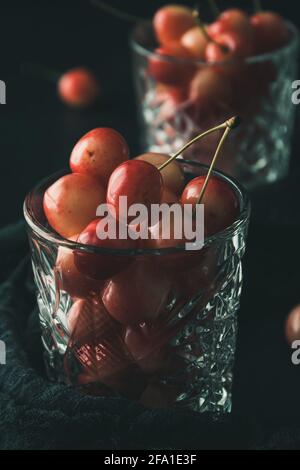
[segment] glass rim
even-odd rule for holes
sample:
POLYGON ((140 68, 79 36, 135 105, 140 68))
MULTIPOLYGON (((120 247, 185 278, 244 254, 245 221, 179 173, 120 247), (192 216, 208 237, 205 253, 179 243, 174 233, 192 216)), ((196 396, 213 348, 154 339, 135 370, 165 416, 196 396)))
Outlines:
MULTIPOLYGON (((130 34, 130 44, 132 49, 137 53, 145 57, 152 57, 164 60, 171 63, 193 64, 196 65, 209 67, 219 65, 230 65, 233 61, 221 61, 208 63, 202 60, 174 57, 157 53, 139 43, 135 38, 136 33, 142 26, 151 25, 151 20, 146 20, 138 23, 130 34)), ((299 30, 292 22, 285 20, 292 35, 288 43, 283 46, 268 53, 258 54, 240 60, 241 63, 248 64, 252 64, 264 62, 278 56, 288 49, 292 49, 298 45, 299 41, 299 30)))
MULTIPOLYGON (((31 198, 37 195, 40 190, 48 184, 54 182, 57 178, 70 173, 66 168, 40 180, 26 196, 23 205, 23 212, 25 220, 29 228, 42 240, 73 250, 109 255, 128 256, 168 255, 177 253, 193 253, 193 250, 188 250, 183 246, 177 246, 159 249, 153 248, 140 248, 128 249, 120 248, 116 249, 96 247, 97 246, 83 244, 64 238, 56 232, 50 226, 46 226, 37 220, 31 206, 31 198)), ((244 187, 234 178, 219 170, 213 170, 212 175, 216 176, 227 182, 234 191, 235 194, 238 194, 240 206, 240 210, 238 218, 232 224, 221 231, 205 239, 202 249, 219 240, 232 238, 241 226, 249 219, 250 211, 250 202, 248 194, 244 187)), ((197 167, 207 171, 209 166, 190 160, 178 159, 178 163, 197 167)))

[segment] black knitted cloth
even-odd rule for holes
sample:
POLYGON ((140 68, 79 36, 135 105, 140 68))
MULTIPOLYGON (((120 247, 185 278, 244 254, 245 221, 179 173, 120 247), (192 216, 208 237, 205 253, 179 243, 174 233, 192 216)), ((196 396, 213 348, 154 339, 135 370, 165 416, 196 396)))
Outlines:
MULTIPOLYGON (((50 383, 47 379, 44 372, 37 311, 24 224, 20 223, 0 231, 1 286, 0 291, 0 339, 5 341, 7 350, 6 365, 0 365, 0 449, 164 449, 275 448, 298 448, 300 443, 300 429, 284 423, 262 425, 249 407, 249 396, 243 396, 243 385, 237 386, 237 406, 231 418, 218 424, 210 424, 209 416, 170 410, 149 410, 125 399, 84 396, 67 386, 50 383)), ((289 394, 288 390, 277 407, 290 406, 283 403, 289 394)))

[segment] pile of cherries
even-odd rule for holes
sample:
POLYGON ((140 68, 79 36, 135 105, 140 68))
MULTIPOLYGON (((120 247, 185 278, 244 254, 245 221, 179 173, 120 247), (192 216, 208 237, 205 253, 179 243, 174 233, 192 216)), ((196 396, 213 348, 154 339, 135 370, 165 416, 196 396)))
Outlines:
POLYGON ((239 9, 229 9, 221 13, 212 24, 202 25, 190 8, 178 5, 169 5, 158 10, 153 19, 154 32, 159 45, 154 51, 155 55, 150 58, 147 69, 149 76, 157 82, 157 100, 164 103, 163 118, 175 111, 177 106, 186 102, 190 104, 187 110, 198 123, 207 123, 207 116, 213 115, 215 119, 221 119, 234 113, 244 116, 259 106, 261 98, 267 94, 270 82, 276 79, 276 71, 271 61, 248 63, 244 60, 249 57, 269 53, 285 46, 289 41, 290 33, 286 23, 278 14, 266 11, 257 12, 251 16, 239 9), (181 59, 173 61, 169 58, 181 59))
MULTIPOLYGON (((147 153, 130 160, 128 145, 118 132, 109 128, 96 128, 85 135, 77 142, 71 153, 70 164, 72 172, 61 177, 45 190, 43 202, 44 213, 51 228, 62 237, 78 243, 71 247, 63 246, 59 248, 55 268, 62 289, 70 295, 74 302, 68 314, 69 334, 77 344, 81 341, 84 352, 79 353, 79 360, 89 369, 83 374, 82 383, 99 381, 115 388, 107 378, 118 371, 123 374, 128 355, 139 365, 138 370, 148 373, 161 368, 165 363, 159 354, 166 355, 167 345, 160 340, 158 351, 153 354, 153 332, 159 332, 168 320, 170 301, 181 306, 201 289, 213 295, 217 266, 217 251, 215 246, 189 252, 183 250, 161 255, 134 251, 145 248, 156 250, 184 245, 186 240, 176 238, 171 226, 169 240, 162 236, 161 220, 149 227, 152 237, 146 240, 129 238, 121 239, 99 238, 97 230, 102 218, 95 215, 98 205, 106 202, 115 209, 114 216, 118 225, 124 223, 124 215, 117 210, 120 196, 127 196, 129 205, 143 202, 147 207, 155 203, 187 203, 196 205, 206 176, 195 177, 186 184, 182 167, 175 159, 159 172, 159 167, 169 159, 170 155, 147 153), (120 365, 113 364, 103 367, 104 358, 110 355, 105 353, 100 357, 91 346, 98 331, 100 335, 95 341, 99 345, 106 341, 101 336, 105 332, 110 335, 107 340, 111 348, 117 342, 122 348, 120 365), (100 370, 91 372, 88 366, 102 363, 100 370), (95 358, 86 360, 88 350, 95 358), (87 250, 78 244, 89 246, 87 250), (125 343, 127 354, 123 353, 125 343), (102 326, 97 329, 97 322, 102 326)), ((208 183, 202 202, 205 208, 205 233, 207 237, 223 230, 234 222, 239 215, 239 203, 233 190, 225 180, 212 175, 208 183)), ((124 379, 117 382, 124 385, 124 379)), ((128 229, 133 221, 129 220, 128 229)))

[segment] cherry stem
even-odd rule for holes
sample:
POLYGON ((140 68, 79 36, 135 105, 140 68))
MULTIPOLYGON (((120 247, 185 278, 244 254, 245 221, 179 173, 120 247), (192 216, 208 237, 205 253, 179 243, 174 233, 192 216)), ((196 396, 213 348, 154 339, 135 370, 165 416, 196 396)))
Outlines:
POLYGON ((197 23, 208 42, 211 42, 215 44, 219 47, 220 47, 223 52, 228 52, 228 48, 225 46, 220 44, 213 39, 208 33, 205 25, 200 16, 198 8, 195 8, 193 11, 193 15, 197 23))
POLYGON ((187 143, 178 151, 165 162, 160 166, 158 168, 159 171, 162 171, 165 167, 179 156, 188 148, 196 142, 200 140, 210 134, 214 132, 228 128, 233 128, 237 126, 238 124, 239 118, 235 117, 234 117, 230 119, 221 124, 206 131, 198 135, 190 141, 187 143))
POLYGON ((143 21, 145 21, 145 19, 120 10, 109 5, 107 3, 100 0, 91 0, 91 4, 96 7, 110 14, 119 19, 127 21, 127 22, 136 23, 143 21))
POLYGON ((193 11, 193 16, 195 19, 203 34, 207 40, 207 41, 211 42, 212 40, 212 39, 209 35, 206 29, 205 25, 200 16, 198 8, 196 7, 193 11))
POLYGON ((219 9, 215 0, 208 0, 209 5, 210 9, 215 17, 219 16, 220 14, 220 9, 219 9))
POLYGON ((262 4, 261 5, 261 0, 253 0, 254 6, 254 8, 255 12, 259 12, 263 11, 262 4))
POLYGON ((233 129, 239 125, 240 119, 237 117, 231 117, 225 124, 225 130, 220 140, 213 158, 212 160, 207 174, 203 185, 198 199, 197 204, 200 204, 203 198, 212 172, 222 147, 227 137, 231 131, 233 129))

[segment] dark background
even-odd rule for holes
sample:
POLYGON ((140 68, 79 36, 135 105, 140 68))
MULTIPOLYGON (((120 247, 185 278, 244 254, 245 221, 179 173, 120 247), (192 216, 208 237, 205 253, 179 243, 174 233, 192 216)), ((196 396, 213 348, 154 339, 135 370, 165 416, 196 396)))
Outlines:
MULTIPOLYGON (((0 79, 5 80, 7 85, 7 105, 0 107, 0 156, 1 160, 0 175, 0 195, 1 213, 0 226, 16 220, 21 214, 22 202, 27 191, 41 178, 68 164, 68 158, 73 145, 84 133, 94 127, 103 126, 111 126, 123 133, 129 143, 132 155, 139 151, 139 143, 132 78, 130 50, 128 44, 132 25, 111 16, 91 6, 89 0, 74 1, 68 0, 30 0, 22 1, 0 0, 1 27, 0 32, 1 45, 0 66, 0 79), (45 66, 53 72, 62 72, 71 67, 82 65, 88 66, 97 73, 101 83, 102 99, 98 107, 89 111, 68 110, 57 98, 55 81, 47 80, 24 73, 24 63, 45 66)), ((109 0, 108 3, 140 16, 148 18, 152 15, 159 5, 167 3, 159 0, 146 1, 138 0, 109 0)), ((295 11, 295 1, 263 1, 265 5, 275 7, 287 17, 297 22, 295 11)), ((247 4, 251 6, 251 1, 232 1, 222 2, 218 0, 219 5, 247 4)), ((201 0, 200 4, 205 9, 206 0, 201 0)), ((189 6, 196 2, 183 0, 189 6)))
MULTIPOLYGON (((69 154, 74 144, 86 131, 99 126, 114 127, 127 137, 132 155, 139 151, 139 142, 128 41, 132 26, 92 7, 88 1, 0 1, 1 29, 0 79, 7 81, 7 105, 0 106, 0 204, 1 212, 0 227, 14 221, 22 216, 22 204, 25 194, 40 178, 68 165, 69 154), (42 65, 54 71, 63 71, 73 66, 84 65, 95 71, 100 78, 102 97, 99 106, 87 111, 71 110, 57 99, 55 82, 21 73, 27 63, 42 65)), ((234 390, 234 406, 236 411, 271 425, 298 425, 300 416, 300 369, 291 364, 291 351, 286 344, 283 333, 284 322, 289 309, 300 301, 299 284, 300 245, 299 154, 298 136, 295 132, 291 176, 284 183, 253 194, 253 214, 245 263, 245 284, 239 320, 240 324, 234 390)), ((150 17, 160 4, 167 2, 153 1, 114 0, 108 3, 143 17, 150 17)), ((299 25, 296 1, 263 1, 263 5, 279 12, 299 25)), ((218 2, 219 6, 246 4, 245 0, 238 2, 218 2)), ((182 2, 190 5, 194 2, 182 2)))

